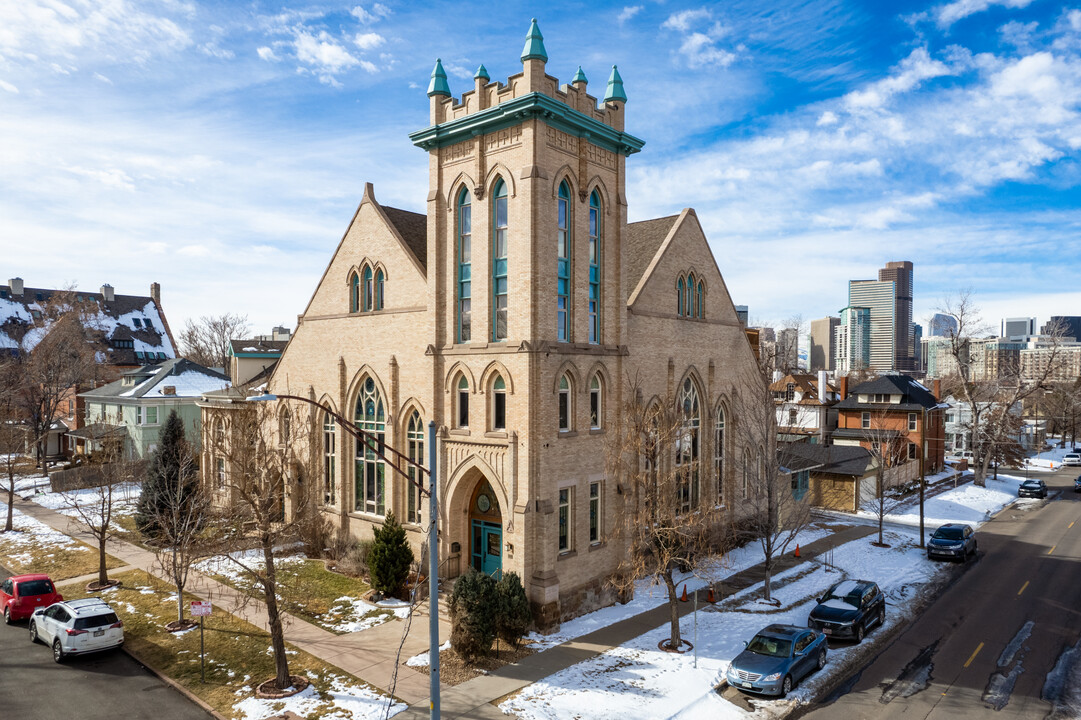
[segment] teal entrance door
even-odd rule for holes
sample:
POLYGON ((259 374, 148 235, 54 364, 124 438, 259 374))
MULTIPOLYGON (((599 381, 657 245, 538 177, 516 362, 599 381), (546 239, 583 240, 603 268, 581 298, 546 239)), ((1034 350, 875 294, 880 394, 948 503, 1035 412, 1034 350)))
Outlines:
POLYGON ((501 525, 481 520, 472 520, 472 565, 477 570, 493 576, 497 579, 501 578, 502 560, 502 537, 501 525))

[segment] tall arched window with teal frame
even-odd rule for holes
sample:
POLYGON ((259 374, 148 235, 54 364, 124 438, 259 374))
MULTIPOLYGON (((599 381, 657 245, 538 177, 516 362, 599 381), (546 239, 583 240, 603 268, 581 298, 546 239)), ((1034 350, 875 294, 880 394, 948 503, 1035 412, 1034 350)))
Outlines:
POLYGON ((696 311, 694 299, 695 294, 696 280, 693 271, 687 278, 685 301, 684 299, 684 315, 691 317, 696 317, 696 311))
POLYGON ((354 421, 358 428, 365 431, 370 437, 374 437, 374 448, 361 440, 356 440, 354 491, 354 510, 379 515, 385 515, 385 463, 374 450, 384 453, 386 425, 386 415, 383 401, 374 380, 370 376, 363 379, 356 403, 354 421))
POLYGON ((467 188, 463 188, 458 195, 457 206, 457 309, 457 342, 469 342, 471 338, 471 196, 467 188))
POLYGON ((508 286, 508 270, 507 263, 508 241, 508 195, 506 183, 501 179, 495 185, 492 198, 493 207, 492 262, 492 340, 497 342, 507 340, 508 286))
POLYGON ((696 301, 696 314, 698 318, 703 319, 705 318, 704 311, 705 310, 704 303, 704 281, 699 280, 697 284, 696 301))
POLYGON ((598 193, 595 189, 590 195, 589 204, 589 284, 587 305, 588 327, 588 342, 592 344, 600 343, 601 254, 600 198, 598 193))
POLYGON ((571 288, 571 250, 572 242, 570 218, 570 193, 568 183, 564 180, 559 187, 557 201, 557 339, 561 342, 568 342, 570 338, 570 302, 571 288))
POLYGON ((355 270, 351 275, 349 284, 350 290, 350 312, 358 312, 360 308, 360 278, 357 272, 355 270))
POLYGON ((382 310, 384 307, 384 273, 382 269, 378 269, 375 273, 374 286, 374 295, 373 310, 382 310))
POLYGON ((363 311, 371 311, 373 307, 373 296, 374 292, 373 285, 373 275, 371 266, 365 266, 363 272, 363 311))
POLYGON ((677 315, 682 316, 684 313, 684 302, 685 284, 684 279, 681 275, 677 282, 677 315))

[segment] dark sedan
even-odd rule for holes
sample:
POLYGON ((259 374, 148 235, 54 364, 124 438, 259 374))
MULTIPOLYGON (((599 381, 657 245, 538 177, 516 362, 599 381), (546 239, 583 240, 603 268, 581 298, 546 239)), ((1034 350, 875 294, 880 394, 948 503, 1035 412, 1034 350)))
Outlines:
POLYGON ((1018 489, 1018 498, 1046 498, 1048 493, 1046 484, 1043 480, 1035 479, 1031 479, 1023 481, 1018 489))
POLYGON ((939 527, 932 535, 927 545, 927 559, 947 559, 964 561, 970 556, 976 557, 977 551, 977 542, 975 533, 969 525, 952 523, 939 527))
POLYGON ((747 692, 784 696, 806 675, 825 666, 827 654, 826 638, 822 633, 802 627, 774 624, 764 628, 746 645, 746 649, 733 659, 726 677, 731 686, 747 692))
POLYGON ((1074 484, 1074 491, 1077 492, 1081 492, 1081 476, 1079 476, 1075 479, 1074 484))
POLYGON ((829 637, 854 639, 857 643, 862 641, 868 628, 883 624, 885 617, 885 597, 875 582, 861 580, 844 580, 834 585, 818 600, 819 604, 811 612, 808 619, 808 627, 819 630, 829 637))

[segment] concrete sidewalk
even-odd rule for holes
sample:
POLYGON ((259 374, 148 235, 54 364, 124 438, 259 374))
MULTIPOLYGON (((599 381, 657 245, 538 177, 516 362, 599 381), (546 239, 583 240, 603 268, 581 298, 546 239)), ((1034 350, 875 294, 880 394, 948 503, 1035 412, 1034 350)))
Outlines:
MULTIPOLYGON (((456 686, 440 686, 442 718, 493 720, 505 717, 492 702, 555 673, 621 645, 670 621, 666 602, 657 607, 625 619, 456 686)), ((405 720, 418 720, 429 717, 429 675, 395 663, 404 628, 401 622, 391 621, 364 631, 339 636, 295 616, 283 614, 287 642, 406 702, 411 708, 397 716, 405 720)), ((234 589, 193 570, 186 590, 265 630, 268 626, 264 604, 248 599, 234 589)), ((774 560, 773 575, 815 558, 838 546, 877 532, 873 525, 849 526, 803 547, 799 560, 790 552, 774 560)), ((76 520, 29 501, 17 501, 17 509, 55 529, 94 546, 94 537, 76 520)), ((164 579, 153 553, 131 544, 115 540, 108 543, 108 551, 128 565, 164 579)), ((416 611, 400 655, 402 660, 428 650, 428 616, 426 603, 416 611)), ((712 586, 722 599, 763 581, 764 570, 761 563, 734 574, 712 586)), ((440 642, 450 637, 450 625, 441 612, 440 623, 440 642)), ((679 605, 680 617, 694 611, 693 601, 679 605)), ((698 605, 707 605, 707 589, 698 590, 698 605)))

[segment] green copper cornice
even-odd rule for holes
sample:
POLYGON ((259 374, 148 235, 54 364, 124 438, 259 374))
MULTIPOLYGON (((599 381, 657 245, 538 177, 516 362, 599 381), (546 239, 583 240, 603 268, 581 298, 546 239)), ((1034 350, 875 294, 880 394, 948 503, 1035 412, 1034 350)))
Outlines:
POLYGON ((442 95, 447 97, 451 96, 449 85, 447 81, 447 76, 441 64, 441 60, 438 58, 432 73, 427 95, 430 97, 438 95, 442 95))
POLYGON ((483 64, 481 64, 475 74, 474 77, 475 80, 482 80, 486 82, 490 80, 490 77, 488 72, 483 64))
POLYGON ((585 75, 581 66, 579 66, 577 71, 571 80, 571 84, 579 82, 587 83, 587 79, 585 75))
POLYGON ((640 151, 644 145, 644 141, 626 133, 618 131, 607 125, 539 92, 534 92, 467 116, 411 133, 408 138, 417 146, 426 150, 448 146, 479 135, 493 132, 520 124, 527 120, 535 118, 554 128, 578 137, 586 138, 592 143, 609 151, 627 155, 640 151))
POLYGON ((539 59, 547 63, 548 57, 543 42, 543 37, 540 31, 536 19, 533 18, 531 24, 526 40, 521 59, 524 62, 530 59, 539 59))
POLYGON ((627 102, 627 97, 624 90, 622 78, 618 72, 617 66, 613 65, 612 71, 608 81, 606 94, 604 98, 604 102, 614 101, 627 102))

